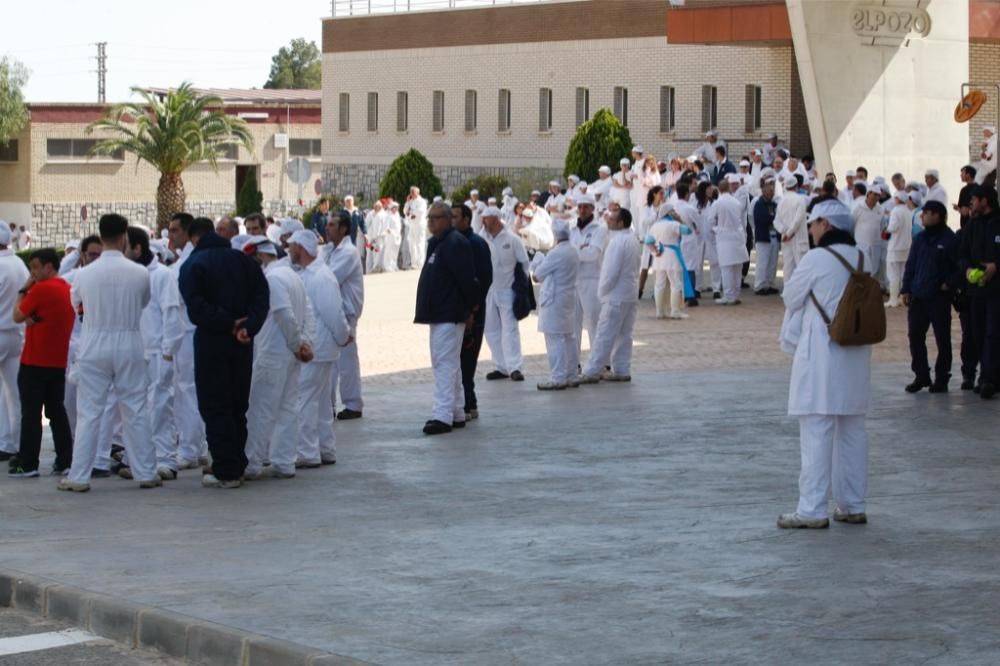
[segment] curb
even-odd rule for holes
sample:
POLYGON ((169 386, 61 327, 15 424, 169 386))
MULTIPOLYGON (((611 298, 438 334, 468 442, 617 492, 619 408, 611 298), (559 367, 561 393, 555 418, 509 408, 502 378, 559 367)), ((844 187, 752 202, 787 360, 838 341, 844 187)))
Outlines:
POLYGON ((109 596, 61 584, 55 581, 8 570, 0 572, 0 607, 16 608, 77 626, 100 636, 132 648, 150 649, 195 664, 235 666, 371 666, 366 662, 262 635, 248 632, 150 606, 143 606, 109 596))

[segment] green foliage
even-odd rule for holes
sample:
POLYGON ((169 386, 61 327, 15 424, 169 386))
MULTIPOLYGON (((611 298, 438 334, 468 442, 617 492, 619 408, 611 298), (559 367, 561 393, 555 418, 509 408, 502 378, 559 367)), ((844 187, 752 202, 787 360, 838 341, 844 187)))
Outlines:
POLYGON ((496 197, 498 203, 501 199, 503 189, 509 185, 509 181, 504 176, 481 175, 465 182, 450 195, 453 202, 465 202, 469 197, 469 192, 474 189, 478 190, 480 200, 485 201, 490 197, 496 197))
MULTIPOLYGON (((343 208, 343 202, 337 195, 326 193, 322 197, 318 197, 314 203, 308 208, 304 210, 301 220, 306 228, 312 228, 312 220, 314 213, 318 211, 319 207, 319 199, 325 197, 330 203, 330 211, 333 212, 343 208)), ((357 205, 357 197, 354 204, 357 205)))
POLYGON ((380 184, 379 193, 380 198, 390 197, 402 204, 408 195, 411 185, 420 188, 421 196, 429 201, 436 196, 443 196, 442 184, 433 171, 433 166, 429 160, 417 150, 413 149, 395 159, 388 169, 380 184))
POLYGON ((244 217, 252 213, 258 213, 262 212, 263 193, 258 190, 256 180, 256 168, 251 168, 248 173, 244 183, 237 195, 237 216, 244 217))
POLYGON ((598 169, 605 164, 614 170, 622 158, 628 156, 633 145, 629 131, 614 115, 609 109, 603 108, 596 113, 592 119, 580 126, 571 142, 567 153, 564 176, 575 174, 587 182, 592 182, 598 178, 598 169))
POLYGON ((21 131, 29 120, 29 112, 24 100, 23 89, 28 79, 28 72, 24 65, 18 61, 3 57, 0 61, 0 145, 5 145, 21 131))
POLYGON ((521 201, 529 201, 531 191, 536 190, 543 193, 547 188, 550 181, 556 179, 561 175, 555 170, 534 167, 519 170, 517 174, 510 184, 515 196, 521 201))
POLYGON ((307 41, 301 37, 292 40, 288 47, 282 47, 273 58, 269 78, 263 87, 269 89, 320 89, 321 85, 322 64, 320 52, 314 41, 307 41))

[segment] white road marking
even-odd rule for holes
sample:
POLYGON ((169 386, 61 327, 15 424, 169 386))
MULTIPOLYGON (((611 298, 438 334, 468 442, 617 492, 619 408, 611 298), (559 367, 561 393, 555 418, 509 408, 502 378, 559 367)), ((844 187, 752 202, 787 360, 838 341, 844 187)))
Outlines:
POLYGON ((14 637, 0 638, 0 656, 45 650, 60 647, 68 646, 101 639, 99 637, 87 631, 72 629, 68 630, 42 633, 14 637))

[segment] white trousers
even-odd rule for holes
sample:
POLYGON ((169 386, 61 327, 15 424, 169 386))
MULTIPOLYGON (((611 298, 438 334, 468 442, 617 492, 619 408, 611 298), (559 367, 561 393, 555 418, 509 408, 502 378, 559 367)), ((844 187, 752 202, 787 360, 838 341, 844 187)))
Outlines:
POLYGON ((513 314, 513 290, 504 290, 506 293, 498 294, 492 290, 487 294, 484 337, 490 349, 496 370, 508 375, 515 370, 521 370, 522 358, 518 319, 513 314))
MULTIPOLYGON (((10 329, 0 332, 0 399, 2 403, 0 407, 0 452, 17 453, 19 449, 19 441, 21 414, 17 379, 23 342, 23 337, 18 329, 10 329)), ((0 316, 11 316, 10 313, 0 313, 0 316)))
POLYGON ((633 340, 633 332, 638 304, 634 303, 605 303, 602 308, 596 336, 587 365, 582 374, 592 377, 599 376, 605 366, 610 365, 613 373, 620 375, 630 375, 633 340))
POLYGON ((720 267, 722 278, 722 294, 724 299, 731 302, 739 300, 740 296, 742 277, 742 264, 734 264, 720 267))
POLYGON ((152 437, 155 447, 158 466, 177 471, 177 439, 174 415, 174 363, 163 359, 159 352, 151 352, 147 360, 150 378, 150 394, 149 403, 151 410, 152 437))
POLYGON ((864 415, 809 415, 800 417, 801 470, 799 484, 800 496, 797 511, 803 517, 820 519, 828 517, 828 499, 831 493, 831 476, 832 480, 832 495, 838 507, 849 513, 864 513, 867 482, 868 446, 864 415))
POLYGON ((421 225, 415 222, 412 223, 408 222, 407 227, 408 236, 406 241, 409 252, 410 260, 410 268, 420 270, 425 260, 426 246, 426 236, 425 225, 421 225))
POLYGON ((101 434, 101 422, 109 402, 109 391, 114 385, 123 426, 124 442, 129 464, 135 479, 139 481, 152 480, 156 474, 156 458, 154 446, 150 436, 150 418, 147 406, 148 391, 146 369, 138 332, 118 334, 102 331, 103 343, 100 349, 92 351, 87 358, 77 358, 78 402, 78 421, 69 480, 78 483, 88 483, 97 457, 101 434))
POLYGON ((309 463, 319 463, 336 458, 336 439, 334 427, 334 414, 332 401, 323 398, 331 394, 334 365, 333 361, 322 362, 314 360, 302 367, 299 379, 299 426, 297 460, 309 463))
POLYGON ((665 294, 669 288, 670 294, 670 314, 675 316, 681 314, 681 305, 683 301, 683 294, 684 288, 682 268, 676 263, 665 270, 655 270, 654 298, 656 305, 656 316, 661 317, 666 316, 666 309, 665 294))
POLYGON ((544 335, 550 371, 550 381, 555 384, 565 384, 577 374, 578 357, 575 334, 549 334, 544 335))
POLYGON ((793 242, 782 242, 781 249, 783 272, 783 284, 787 284, 793 274, 796 267, 803 257, 805 253, 798 250, 793 242))
POLYGON ((464 334, 465 324, 443 323, 430 325, 430 346, 431 362, 434 375, 434 393, 432 419, 447 423, 464 422, 464 392, 462 382, 460 356, 464 334))
MULTIPOLYGON (((104 470, 110 470, 112 463, 111 455, 114 444, 123 445, 123 428, 120 403, 115 385, 113 383, 109 390, 99 428, 98 447, 94 468, 104 470)), ((122 460, 125 464, 129 464, 126 450, 122 460)), ((148 382, 148 376, 143 378, 148 382)), ((147 394, 147 406, 149 405, 147 394)))
POLYGON ((359 412, 363 411, 362 389, 356 333, 355 340, 345 347, 341 348, 339 357, 333 364, 331 387, 331 405, 335 410, 338 390, 340 395, 340 399, 345 408, 359 412))
POLYGON ((755 282, 754 287, 756 291, 769 288, 773 288, 776 282, 777 261, 780 245, 775 239, 770 242, 759 242, 755 243, 756 255, 755 282))
POLYGON ((180 349, 174 359, 174 415, 179 440, 177 453, 178 463, 194 461, 207 454, 207 443, 204 423, 199 412, 195 382, 193 338, 193 332, 187 332, 184 336, 180 349))
POLYGON ((890 294, 889 302, 893 305, 898 305, 904 271, 905 270, 906 261, 888 261, 886 266, 889 290, 890 294))
POLYGON ((591 351, 594 347, 598 324, 601 313, 601 305, 599 295, 599 278, 578 280, 577 284, 578 300, 576 315, 577 344, 578 354, 582 346, 582 339, 583 331, 586 330, 591 351))
POLYGON ((260 354, 253 364, 247 421, 248 435, 246 450, 248 475, 261 472, 264 461, 269 460, 274 469, 284 474, 294 474, 298 446, 299 396, 299 376, 301 363, 296 360, 265 358, 268 354, 260 354))

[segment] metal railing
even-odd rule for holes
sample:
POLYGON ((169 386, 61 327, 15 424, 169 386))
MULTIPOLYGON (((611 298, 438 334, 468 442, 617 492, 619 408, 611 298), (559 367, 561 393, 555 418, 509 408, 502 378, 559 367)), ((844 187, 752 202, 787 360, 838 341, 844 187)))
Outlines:
POLYGON ((375 14, 385 14, 454 9, 462 9, 482 7, 521 4, 535 4, 551 2, 563 2, 572 0, 331 0, 332 17, 365 16, 375 14))

